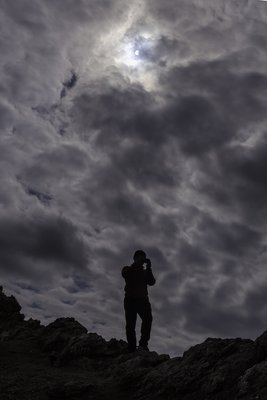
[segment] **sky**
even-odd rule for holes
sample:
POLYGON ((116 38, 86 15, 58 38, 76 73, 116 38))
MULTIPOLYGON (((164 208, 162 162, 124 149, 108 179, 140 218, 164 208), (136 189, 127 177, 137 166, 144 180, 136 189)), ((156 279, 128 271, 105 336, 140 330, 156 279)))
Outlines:
MULTIPOLYGON (((6 294, 13 294, 19 301, 26 318, 36 318, 46 325, 59 317, 74 317, 91 332, 96 332, 108 340, 114 338, 126 340, 123 303, 124 281, 121 275, 121 268, 132 263, 134 250, 143 249, 151 260, 156 285, 148 289, 153 315, 150 349, 175 356, 209 337, 238 337, 255 339, 266 329, 267 301, 267 132, 266 128, 267 112, 267 4, 263 0, 134 0, 130 2, 119 0, 0 0, 0 195, 0 282, 6 294)), ((138 319, 137 338, 141 328, 138 319)))

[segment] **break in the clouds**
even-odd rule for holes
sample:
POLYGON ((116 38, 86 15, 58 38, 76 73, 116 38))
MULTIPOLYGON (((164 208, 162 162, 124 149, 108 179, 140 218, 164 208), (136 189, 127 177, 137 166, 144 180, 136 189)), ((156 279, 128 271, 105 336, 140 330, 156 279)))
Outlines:
POLYGON ((25 0, 14 2, 0 0, 0 133, 1 168, 0 173, 0 259, 2 283, 8 293, 16 294, 27 317, 37 318, 47 323, 60 316, 74 316, 90 330, 109 338, 125 338, 123 300, 124 283, 121 277, 121 268, 132 262, 133 251, 142 247, 151 259, 157 284, 149 290, 154 316, 150 348, 176 356, 190 346, 209 336, 231 337, 238 336, 254 338, 266 328, 266 218, 267 214, 266 167, 267 136, 266 123, 267 77, 266 73, 267 9, 264 1, 248 0, 200 0, 134 1, 129 4, 121 1, 25 0))

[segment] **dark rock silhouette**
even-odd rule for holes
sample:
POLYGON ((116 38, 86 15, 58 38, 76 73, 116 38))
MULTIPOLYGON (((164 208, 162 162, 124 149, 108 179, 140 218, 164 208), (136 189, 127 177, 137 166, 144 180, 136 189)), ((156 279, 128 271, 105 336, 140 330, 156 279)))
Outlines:
POLYGON ((249 400, 267 400, 267 331, 254 341, 247 339, 226 339, 210 338, 184 352, 183 357, 170 358, 169 355, 138 351, 128 354, 126 341, 113 339, 107 341, 95 333, 88 333, 86 328, 73 318, 60 318, 45 327, 38 321, 31 319, 26 321, 19 305, 14 296, 6 296, 0 286, 0 398, 4 400, 44 400, 53 399, 84 400, 89 399, 102 400, 106 399, 155 400, 234 400, 238 399, 249 400))

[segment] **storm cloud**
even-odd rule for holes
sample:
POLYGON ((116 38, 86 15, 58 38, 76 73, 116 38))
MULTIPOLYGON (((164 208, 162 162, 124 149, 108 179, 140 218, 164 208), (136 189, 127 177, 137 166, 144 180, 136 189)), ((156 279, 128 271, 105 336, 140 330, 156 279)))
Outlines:
POLYGON ((7 292, 17 297, 27 318, 32 317, 47 323, 60 316, 73 316, 87 327, 109 339, 113 337, 125 339, 123 300, 124 283, 120 268, 129 264, 136 249, 143 248, 151 259, 157 283, 149 292, 154 316, 150 348, 176 356, 206 337, 256 337, 265 329, 266 301, 266 216, 267 212, 266 159, 267 142, 266 119, 267 78, 266 29, 267 3, 254 0, 199 0, 135 1, 128 4, 122 1, 24 0, 17 3, 0 0, 0 91, 0 184, 0 259, 1 283, 7 292))

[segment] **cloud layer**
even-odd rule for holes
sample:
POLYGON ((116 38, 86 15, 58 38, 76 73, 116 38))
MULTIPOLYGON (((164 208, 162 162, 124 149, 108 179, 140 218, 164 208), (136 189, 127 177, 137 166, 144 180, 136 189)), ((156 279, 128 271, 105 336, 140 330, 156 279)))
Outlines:
POLYGON ((0 261, 2 282, 7 292, 17 295, 26 316, 41 319, 45 324, 62 315, 74 316, 89 329, 109 338, 124 338, 123 281, 120 274, 122 266, 129 264, 136 249, 143 248, 151 259, 157 283, 149 292, 154 316, 151 349, 176 355, 208 336, 230 336, 255 337, 265 329, 266 301, 266 157, 267 143, 266 120, 267 77, 266 72, 266 3, 249 0, 180 0, 133 2, 128 5, 121 1, 21 0, 16 6, 11 2, 0 0, 1 51, 0 148, 1 153, 0 236, 0 261))

